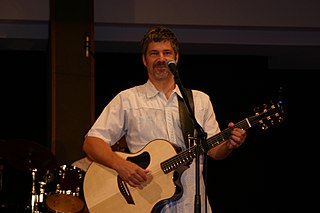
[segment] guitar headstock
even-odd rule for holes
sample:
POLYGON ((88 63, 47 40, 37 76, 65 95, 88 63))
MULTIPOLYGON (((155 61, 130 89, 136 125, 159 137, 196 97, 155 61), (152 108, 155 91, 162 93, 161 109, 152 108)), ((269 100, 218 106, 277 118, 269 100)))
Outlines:
POLYGON ((254 125, 260 125, 263 130, 265 130, 269 128, 269 126, 272 126, 276 124, 281 123, 283 122, 283 118, 285 115, 285 111, 284 106, 282 101, 281 100, 277 102, 276 103, 272 101, 271 100, 269 104, 264 104, 260 107, 256 107, 254 110, 256 116, 252 116, 250 120, 253 124, 254 125))

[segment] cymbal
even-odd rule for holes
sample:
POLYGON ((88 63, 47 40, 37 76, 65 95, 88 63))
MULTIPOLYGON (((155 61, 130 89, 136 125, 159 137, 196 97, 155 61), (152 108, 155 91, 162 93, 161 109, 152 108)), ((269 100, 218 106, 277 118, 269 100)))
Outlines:
POLYGON ((42 172, 53 169, 57 167, 57 161, 55 157, 51 151, 44 146, 36 142, 30 140, 24 139, 19 139, 16 138, 12 139, 0 139, 0 157, 2 156, 6 161, 14 167, 19 170, 26 171, 30 171, 37 168, 37 171, 42 172))

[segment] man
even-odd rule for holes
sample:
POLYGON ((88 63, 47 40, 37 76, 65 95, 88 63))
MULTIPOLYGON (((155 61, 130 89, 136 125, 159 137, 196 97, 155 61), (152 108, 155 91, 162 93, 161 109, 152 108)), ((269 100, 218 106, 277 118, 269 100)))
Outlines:
MULTIPOLYGON (((128 148, 131 153, 136 153, 143 149, 150 142, 158 139, 162 139, 168 141, 174 146, 186 150, 186 146, 182 132, 179 114, 178 97, 182 95, 175 81, 174 76, 167 66, 168 60, 174 60, 177 65, 179 58, 179 52, 178 41, 174 33, 166 27, 160 26, 156 26, 148 29, 141 42, 142 48, 142 61, 147 70, 148 78, 147 83, 122 91, 116 95, 104 109, 91 128, 86 135, 83 145, 83 149, 87 156, 93 161, 103 165, 116 171, 120 178, 132 187, 142 188, 151 181, 155 172, 148 167, 144 168, 135 163, 120 156, 113 152, 111 146, 124 136, 126 140, 128 148)), ((161 212, 194 212, 195 182, 195 161, 181 174, 181 181, 183 193, 181 198, 171 200, 161 207, 161 212)), ((209 138, 220 132, 220 130, 209 96, 201 91, 196 90, 192 90, 194 105, 194 114, 197 121, 209 138)), ((231 131, 231 136, 222 143, 209 149, 206 153, 211 157, 217 160, 225 159, 234 149, 239 147, 245 140, 246 136, 246 130, 235 128, 231 131)), ((204 188, 205 184, 201 175, 200 181, 201 203, 204 204, 206 197, 204 188)), ((203 167, 203 154, 200 159, 200 172, 202 175, 203 167)), ((210 204, 208 206, 207 212, 211 212, 210 204)), ((201 207, 202 212, 205 212, 205 208, 201 207)), ((235 124, 231 123, 228 125, 231 127, 235 124)))

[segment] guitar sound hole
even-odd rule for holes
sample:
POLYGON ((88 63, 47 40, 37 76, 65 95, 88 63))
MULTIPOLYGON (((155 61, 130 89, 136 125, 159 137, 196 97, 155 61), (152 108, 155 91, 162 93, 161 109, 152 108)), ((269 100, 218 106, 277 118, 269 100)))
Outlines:
POLYGON ((139 165, 141 167, 145 169, 147 168, 150 162, 150 160, 151 158, 149 153, 148 152, 144 152, 139 155, 134 157, 128 157, 127 160, 128 160, 139 165))

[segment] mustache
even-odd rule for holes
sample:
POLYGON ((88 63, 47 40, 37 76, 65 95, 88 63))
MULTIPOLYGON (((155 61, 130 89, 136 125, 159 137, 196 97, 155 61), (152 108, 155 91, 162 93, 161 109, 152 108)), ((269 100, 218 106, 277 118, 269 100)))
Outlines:
POLYGON ((166 66, 166 62, 164 61, 159 61, 155 63, 154 62, 153 68, 157 67, 158 66, 166 66))

